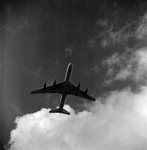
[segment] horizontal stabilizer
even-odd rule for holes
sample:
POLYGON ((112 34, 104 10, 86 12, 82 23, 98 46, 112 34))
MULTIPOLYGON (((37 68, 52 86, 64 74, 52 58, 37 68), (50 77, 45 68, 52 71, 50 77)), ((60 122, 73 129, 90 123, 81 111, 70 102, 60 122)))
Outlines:
POLYGON ((58 109, 50 110, 49 113, 61 113, 65 114, 70 115, 70 113, 64 109, 60 110, 60 108, 56 108, 58 109))
POLYGON ((60 113, 60 108, 56 108, 58 109, 50 110, 49 113, 60 113))
POLYGON ((64 109, 63 108, 61 113, 63 113, 69 115, 70 115, 70 113, 64 109))

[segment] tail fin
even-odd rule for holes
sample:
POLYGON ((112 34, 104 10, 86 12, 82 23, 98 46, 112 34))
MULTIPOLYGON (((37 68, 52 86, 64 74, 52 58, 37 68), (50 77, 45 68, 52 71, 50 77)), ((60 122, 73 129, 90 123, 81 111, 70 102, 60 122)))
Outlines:
POLYGON ((60 108, 56 108, 58 109, 50 110, 49 113, 61 113, 65 114, 70 115, 70 113, 64 109, 60 110, 60 108))

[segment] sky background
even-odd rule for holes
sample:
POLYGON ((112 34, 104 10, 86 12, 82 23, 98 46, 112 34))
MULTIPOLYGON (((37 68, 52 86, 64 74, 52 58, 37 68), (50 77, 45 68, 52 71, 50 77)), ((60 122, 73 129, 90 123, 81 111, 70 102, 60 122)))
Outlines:
POLYGON ((27 1, 18 0, 16 1, 8 1, 0 2, 0 92, 1 97, 0 106, 0 137, 1 147, 7 144, 10 139, 10 144, 4 147, 7 149, 22 149, 24 148, 33 150, 29 142, 22 143, 24 137, 38 135, 47 142, 38 146, 34 138, 35 149, 51 147, 51 149, 84 149, 84 142, 90 143, 86 148, 103 150, 114 149, 145 150, 145 145, 147 148, 147 136, 143 134, 147 128, 147 94, 147 61, 147 2, 144 0, 135 0, 131 1, 123 0, 65 0, 61 1, 57 0, 25 0, 27 1), (53 115, 48 114, 49 109, 54 108, 59 105, 60 94, 46 95, 31 95, 30 91, 43 87, 45 81, 49 86, 56 79, 57 82, 64 80, 66 68, 70 61, 73 65, 73 72, 71 80, 73 84, 77 85, 81 82, 81 89, 85 90, 88 86, 89 90, 88 93, 97 99, 95 103, 92 103, 80 98, 72 96, 67 96, 67 109, 72 113, 70 117, 51 114, 53 115), (60 139, 66 131, 67 126, 67 139, 68 146, 60 139), (39 128, 35 126, 44 119, 51 122, 45 121, 46 125, 39 128), (88 141, 83 133, 88 130, 90 125, 92 129, 86 134, 93 139, 88 141), (124 140, 132 137, 136 137, 129 143, 124 140), (121 140, 116 144, 113 142, 120 136, 121 140), (74 139, 78 139, 80 136, 83 140, 78 143, 74 139), (118 120, 124 125, 120 130, 118 120), (60 130, 56 124, 65 125, 60 130), (30 134, 33 124, 36 130, 30 134), (72 137, 70 134, 73 130, 77 131, 72 137), (132 124, 137 125, 130 131, 132 124), (46 136, 51 133, 55 138, 46 136), (56 126, 51 130, 47 127, 56 126), (95 135, 95 131, 99 134, 104 136, 95 135), (33 121, 33 116, 37 119, 33 121), (110 141, 105 137, 110 137, 110 141), (127 144, 122 145, 122 141, 127 144), (24 131, 21 129, 30 129, 24 131), (59 143, 58 147, 54 146, 59 143), (24 128, 22 124, 26 125, 24 128), (46 146, 46 143, 50 144, 46 146), (95 123, 91 126, 94 121, 95 123), (130 124, 125 123, 130 122, 130 124))

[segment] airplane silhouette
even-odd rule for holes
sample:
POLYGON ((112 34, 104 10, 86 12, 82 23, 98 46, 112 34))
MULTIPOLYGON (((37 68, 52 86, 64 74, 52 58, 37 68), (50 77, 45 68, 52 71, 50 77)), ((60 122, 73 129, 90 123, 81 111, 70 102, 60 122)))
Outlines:
POLYGON ((87 94, 88 90, 88 88, 84 91, 83 92, 80 88, 80 83, 76 86, 71 83, 70 80, 72 73, 72 68, 73 68, 71 63, 69 63, 66 71, 65 80, 62 82, 56 84, 56 79, 53 83, 53 85, 46 87, 46 82, 43 87, 43 88, 36 90, 31 92, 31 94, 35 94, 48 93, 59 93, 61 94, 60 103, 60 107, 56 109, 48 111, 50 112, 48 113, 61 113, 69 115, 71 114, 63 108, 64 106, 64 104, 66 100, 66 96, 69 95, 73 95, 84 98, 90 100, 95 101, 95 99, 89 95, 87 94))

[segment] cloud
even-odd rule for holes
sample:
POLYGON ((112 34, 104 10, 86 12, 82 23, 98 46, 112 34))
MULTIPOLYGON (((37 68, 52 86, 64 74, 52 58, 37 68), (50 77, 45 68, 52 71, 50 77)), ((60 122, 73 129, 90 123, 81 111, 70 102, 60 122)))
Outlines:
POLYGON ((137 38, 140 39, 144 39, 147 35, 147 12, 141 19, 137 28, 135 32, 137 38))
POLYGON ((98 72, 99 74, 100 68, 97 66, 95 66, 90 69, 92 72, 97 74, 98 72))
POLYGON ((21 117, 17 117, 15 121, 17 125, 15 129, 11 131, 10 150, 17 150, 15 149, 24 150, 24 149, 31 150, 60 150, 58 149, 67 150, 90 150, 88 149, 97 150, 97 149, 104 150, 111 150, 109 149, 118 150, 139 150, 137 149, 145 150, 147 145, 147 135, 146 131, 147 127, 147 87, 142 87, 138 93, 132 93, 130 89, 125 89, 121 91, 114 91, 103 96, 98 98, 96 102, 88 105, 87 110, 75 114, 75 112, 70 106, 66 105, 64 108, 71 112, 71 115, 69 116, 62 114, 50 114, 48 113, 50 109, 43 108, 39 111, 35 113, 31 114, 27 114, 21 117))
POLYGON ((72 47, 67 47, 65 50, 65 51, 68 55, 72 55, 72 54, 74 50, 72 47))
POLYGON ((105 60, 103 61, 103 65, 108 67, 107 76, 107 80, 106 78, 105 83, 108 85, 117 80, 122 81, 128 80, 133 81, 140 84, 141 82, 145 82, 143 83, 146 84, 147 74, 147 66, 146 62, 147 58, 147 50, 146 39, 147 31, 146 33, 147 25, 147 14, 146 12, 143 16, 129 24, 129 22, 127 25, 120 28, 118 30, 114 30, 114 29, 113 25, 109 26, 108 21, 104 24, 98 24, 105 27, 104 28, 105 30, 101 33, 102 39, 101 43, 102 47, 105 47, 111 45, 122 44, 124 47, 124 52, 120 54, 121 53, 116 52, 111 56, 105 60), (133 44, 133 38, 135 41, 132 47, 133 48, 126 48, 126 42, 130 40, 133 44))
POLYGON ((100 33, 100 37, 102 38, 101 42, 101 46, 104 47, 111 45, 122 44, 126 43, 130 37, 133 37, 133 32, 129 31, 131 30, 131 24, 127 24, 124 26, 116 30, 114 26, 113 25, 109 25, 109 27, 107 22, 107 24, 104 22, 106 21, 102 21, 105 23, 104 26, 103 24, 99 24, 97 25, 103 25, 105 30, 100 33))
POLYGON ((108 27, 108 20, 106 19, 104 20, 99 20, 97 21, 97 25, 105 27, 108 27))
POLYGON ((5 28, 7 32, 8 30, 8 32, 14 34, 12 33, 17 33, 19 31, 27 28, 28 26, 28 20, 26 19, 22 19, 16 20, 16 19, 11 17, 9 21, 3 26, 4 30, 5 28))
POLYGON ((145 79, 147 78, 147 47, 145 47, 140 49, 139 49, 135 51, 131 50, 126 50, 124 53, 120 54, 116 53, 112 55, 112 56, 107 59, 103 61, 104 66, 107 65, 108 67, 108 73, 107 71, 108 80, 105 82, 110 83, 113 81, 118 80, 123 80, 130 79, 136 82, 137 83, 143 81, 146 83, 145 79))
MULTIPOLYGON (((107 19, 103 20, 99 20, 97 23, 97 25, 103 28, 102 32, 99 35, 100 39, 101 37, 101 41, 100 43, 103 48, 108 47, 106 46, 111 46, 111 45, 115 46, 119 44, 126 45, 128 43, 129 46, 129 42, 134 40, 134 42, 133 46, 136 45, 136 42, 141 40, 142 41, 146 41, 147 33, 147 13, 144 14, 144 15, 139 18, 136 18, 136 20, 131 20, 129 23, 127 20, 126 24, 118 28, 119 20, 116 25, 113 21, 111 24, 111 19, 109 20, 107 19)), ((131 46, 131 43, 130 44, 131 46)))

